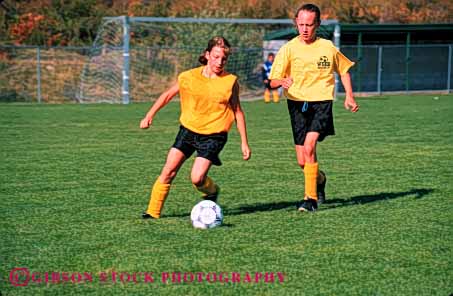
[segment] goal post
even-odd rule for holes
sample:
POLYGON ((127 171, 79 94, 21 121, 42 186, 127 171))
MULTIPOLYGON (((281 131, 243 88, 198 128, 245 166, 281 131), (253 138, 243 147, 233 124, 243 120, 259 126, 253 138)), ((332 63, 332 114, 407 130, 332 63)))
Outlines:
MULTIPOLYGON (((210 38, 217 35, 223 36, 229 40, 233 48, 233 53, 227 65, 227 70, 238 75, 241 86, 241 96, 258 96, 262 91, 261 76, 261 66, 264 60, 264 36, 273 31, 294 29, 293 19, 255 19, 233 18, 177 18, 155 17, 133 17, 121 16, 104 18, 93 45, 81 75, 80 90, 78 96, 79 102, 104 102, 128 104, 134 101, 148 101, 155 98, 159 94, 175 82, 178 74, 182 71, 197 66, 198 57, 202 52, 210 38)), ((339 47, 339 23, 334 20, 323 20, 322 26, 335 26, 333 41, 339 47)), ((277 51, 278 47, 271 50, 277 51)))

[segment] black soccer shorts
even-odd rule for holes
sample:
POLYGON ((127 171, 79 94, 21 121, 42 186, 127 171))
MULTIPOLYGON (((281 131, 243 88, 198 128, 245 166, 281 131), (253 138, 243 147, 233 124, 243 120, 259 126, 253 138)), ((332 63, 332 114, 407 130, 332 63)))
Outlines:
POLYGON ((325 137, 335 134, 334 127, 332 106, 333 108, 333 104, 332 100, 326 101, 308 102, 288 100, 287 102, 291 123, 294 142, 297 145, 304 145, 307 132, 317 132, 320 134, 318 140, 319 142, 323 141, 325 137))
POLYGON ((224 132, 207 135, 199 134, 192 131, 188 129, 181 125, 178 133, 174 142, 173 147, 181 151, 188 158, 197 150, 197 157, 201 157, 210 160, 213 164, 218 166, 222 165, 219 155, 227 141, 228 136, 227 132, 224 132))

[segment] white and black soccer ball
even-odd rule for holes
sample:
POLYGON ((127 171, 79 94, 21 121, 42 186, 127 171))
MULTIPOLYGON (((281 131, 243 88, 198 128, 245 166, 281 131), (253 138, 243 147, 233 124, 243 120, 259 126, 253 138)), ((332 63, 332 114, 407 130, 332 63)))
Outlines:
POLYGON ((209 200, 203 200, 196 204, 193 208, 191 212, 191 221, 194 228, 203 229, 208 229, 216 227, 222 225, 223 217, 222 210, 220 206, 214 202, 209 200))

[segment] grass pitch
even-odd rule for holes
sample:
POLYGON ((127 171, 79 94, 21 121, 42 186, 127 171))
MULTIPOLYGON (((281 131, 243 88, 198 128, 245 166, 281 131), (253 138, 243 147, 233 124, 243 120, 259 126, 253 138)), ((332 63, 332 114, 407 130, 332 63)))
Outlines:
POLYGON ((139 130, 139 121, 149 108, 150 104, 114 105, 72 105, 0 104, 0 161, 0 295, 7 295, 308 295, 449 295, 453 288, 453 96, 413 96, 387 96, 357 99, 362 109, 355 115, 344 110, 340 100, 334 104, 336 135, 317 145, 320 168, 328 173, 327 201, 316 214, 297 213, 295 206, 303 195, 303 175, 296 163, 286 102, 266 105, 260 101, 242 103, 246 114, 252 157, 247 163, 242 160, 238 135, 234 127, 221 156, 224 166, 211 168, 210 175, 223 189, 219 201, 225 213, 224 226, 206 231, 191 228, 189 216, 191 208, 199 199, 188 178, 193 159, 188 160, 175 179, 161 219, 142 221, 139 216, 148 203, 150 187, 158 175, 178 129, 179 104, 172 103, 162 109, 149 130, 139 130))

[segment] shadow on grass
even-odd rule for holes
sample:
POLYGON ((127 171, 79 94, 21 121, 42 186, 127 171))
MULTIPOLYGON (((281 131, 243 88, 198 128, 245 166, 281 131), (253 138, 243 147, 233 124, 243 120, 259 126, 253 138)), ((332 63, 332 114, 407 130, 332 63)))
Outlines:
POLYGON ((291 207, 295 209, 296 205, 299 202, 274 202, 272 203, 262 203, 250 205, 247 205, 241 206, 237 208, 225 209, 225 215, 237 215, 253 213, 257 212, 272 211, 279 210, 291 207))
MULTIPOLYGON (((320 210, 324 210, 347 206, 351 206, 376 202, 384 200, 388 200, 415 195, 416 200, 434 192, 434 189, 420 188, 402 192, 395 192, 381 193, 370 195, 361 195, 352 197, 349 199, 341 199, 337 198, 333 199, 328 198, 321 208, 320 210)), ((281 202, 261 203, 250 205, 245 205, 235 208, 224 208, 224 215, 236 215, 249 214, 257 212, 262 212, 280 210, 288 208, 292 208, 295 209, 299 201, 285 201, 281 202)), ((165 217, 183 217, 190 216, 190 213, 180 214, 169 215, 165 217)))
MULTIPOLYGON (((324 205, 329 209, 339 207, 370 203, 385 200, 389 200, 409 196, 415 196, 416 199, 422 198, 434 191, 433 189, 420 188, 422 189, 414 189, 402 192, 396 192, 382 193, 371 195, 361 195, 352 197, 349 199, 327 199, 324 205)), ((226 215, 238 215, 258 212, 279 210, 287 208, 295 208, 299 201, 295 202, 286 202, 264 203, 252 205, 247 205, 236 208, 224 210, 226 215)))
MULTIPOLYGON (((237 208, 230 208, 222 207, 223 209, 224 215, 238 215, 259 212, 271 211, 284 209, 289 207, 293 207, 295 209, 297 202, 277 202, 273 203, 262 203, 258 204, 248 205, 241 206, 237 208)), ((185 217, 189 217, 191 213, 183 213, 179 214, 175 214, 165 215, 165 217, 178 218, 185 217)))
POLYGON ((221 227, 231 228, 236 226, 235 225, 230 223, 223 223, 222 222, 221 227))
POLYGON ((413 189, 408 191, 402 192, 398 192, 382 193, 371 195, 361 195, 352 197, 349 199, 329 199, 323 204, 328 205, 328 208, 332 208, 346 206, 370 203, 379 201, 384 200, 389 200, 398 198, 403 197, 415 195, 415 199, 419 199, 435 191, 432 189, 420 188, 422 189, 413 189))

